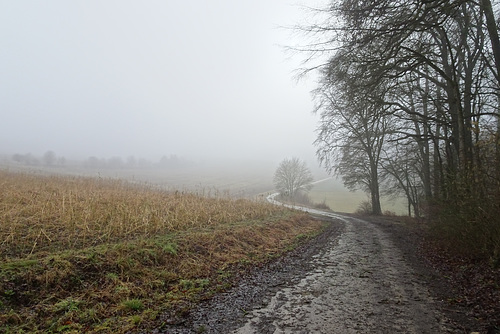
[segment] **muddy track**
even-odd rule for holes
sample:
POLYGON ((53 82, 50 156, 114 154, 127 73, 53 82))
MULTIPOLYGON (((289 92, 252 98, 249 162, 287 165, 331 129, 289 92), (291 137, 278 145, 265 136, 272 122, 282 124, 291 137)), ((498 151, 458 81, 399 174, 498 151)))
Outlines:
POLYGON ((394 236, 378 224, 349 216, 330 215, 331 225, 325 232, 307 245, 296 250, 263 268, 259 268, 241 280, 235 288, 206 302, 180 322, 157 331, 157 333, 330 333, 454 333, 462 331, 441 310, 442 304, 433 297, 429 289, 429 276, 408 263, 408 256, 392 241, 394 236))

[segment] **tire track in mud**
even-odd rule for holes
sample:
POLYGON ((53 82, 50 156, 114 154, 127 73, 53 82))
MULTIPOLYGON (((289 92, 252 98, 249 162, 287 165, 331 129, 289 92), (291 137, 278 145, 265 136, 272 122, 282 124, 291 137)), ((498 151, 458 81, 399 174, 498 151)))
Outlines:
POLYGON ((279 289, 266 305, 255 309, 247 315, 246 324, 232 333, 238 334, 255 333, 430 333, 440 333, 453 332, 445 316, 438 310, 437 303, 431 296, 424 278, 420 277, 404 260, 400 251, 391 241, 388 235, 375 225, 363 220, 339 215, 321 213, 335 219, 345 222, 345 229, 340 237, 328 241, 324 251, 312 257, 312 268, 299 283, 279 289))

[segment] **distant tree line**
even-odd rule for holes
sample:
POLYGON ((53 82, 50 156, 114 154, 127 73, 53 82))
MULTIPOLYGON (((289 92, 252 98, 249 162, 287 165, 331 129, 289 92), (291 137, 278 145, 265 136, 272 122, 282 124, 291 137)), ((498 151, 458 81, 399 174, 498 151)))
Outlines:
POLYGON ((43 156, 39 157, 34 156, 30 153, 24 154, 14 154, 11 159, 15 162, 26 165, 33 166, 45 165, 46 166, 65 165, 66 161, 65 157, 57 157, 54 151, 48 150, 43 156))
POLYGON ((381 214, 380 195, 404 196, 408 203, 408 214, 444 222, 459 235, 467 234, 472 242, 480 243, 483 252, 500 258, 500 45, 498 33, 498 3, 489 0, 473 1, 466 0, 408 1, 382 0, 332 0, 325 9, 315 9, 316 23, 300 28, 315 37, 315 42, 301 50, 328 56, 325 63, 306 70, 319 70, 320 82, 315 92, 316 111, 321 117, 316 141, 318 157, 328 171, 342 176, 345 185, 351 189, 364 189, 370 196, 373 214, 381 214))
POLYGON ((156 163, 145 159, 138 159, 132 156, 130 156, 125 160, 120 157, 115 156, 108 159, 100 158, 93 156, 89 157, 84 163, 85 166, 89 168, 103 168, 116 169, 151 168, 163 168, 167 169, 186 168, 192 166, 193 162, 183 158, 181 158, 176 155, 172 155, 168 156, 164 155, 156 163))
MULTIPOLYGON (((133 156, 123 159, 122 157, 116 156, 109 158, 99 158, 95 156, 91 156, 83 161, 73 161, 71 165, 81 165, 86 168, 105 169, 122 169, 145 168, 163 168, 167 169, 184 168, 191 167, 194 163, 188 160, 175 155, 167 156, 165 155, 160 158, 158 162, 151 162, 150 160, 142 159, 138 159, 133 156)), ((13 154, 11 160, 22 165, 33 166, 66 166, 67 162, 66 158, 62 156, 57 156, 55 152, 50 149, 41 156, 36 156, 30 153, 24 154, 13 154)))

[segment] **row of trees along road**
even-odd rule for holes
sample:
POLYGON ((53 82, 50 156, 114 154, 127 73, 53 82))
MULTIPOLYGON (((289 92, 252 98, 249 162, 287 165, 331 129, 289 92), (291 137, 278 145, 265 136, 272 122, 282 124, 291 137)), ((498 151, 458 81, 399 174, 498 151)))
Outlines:
POLYGON ((321 116, 316 143, 318 157, 328 171, 341 175, 346 186, 351 189, 362 189, 370 193, 373 213, 381 214, 380 196, 386 194, 407 197, 409 215, 429 218, 456 232, 455 238, 466 235, 471 243, 480 243, 481 253, 500 259, 500 113, 500 47, 497 17, 499 5, 488 0, 469 1, 465 0, 406 1, 394 0, 333 0, 324 9, 313 9, 312 21, 316 23, 299 27, 316 41, 299 50, 326 56, 327 61, 318 66, 310 66, 305 71, 317 70, 320 74, 319 85, 315 91, 316 111, 321 116))

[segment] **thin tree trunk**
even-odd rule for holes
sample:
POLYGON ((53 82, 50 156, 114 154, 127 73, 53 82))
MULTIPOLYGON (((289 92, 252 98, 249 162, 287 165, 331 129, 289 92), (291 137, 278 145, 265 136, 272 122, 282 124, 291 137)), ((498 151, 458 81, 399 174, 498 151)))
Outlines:
POLYGON ((495 61, 495 65, 497 72, 495 75, 500 88, 500 41, 496 23, 492 7, 492 4, 490 0, 481 0, 481 5, 483 10, 490 39, 493 53, 495 61))

